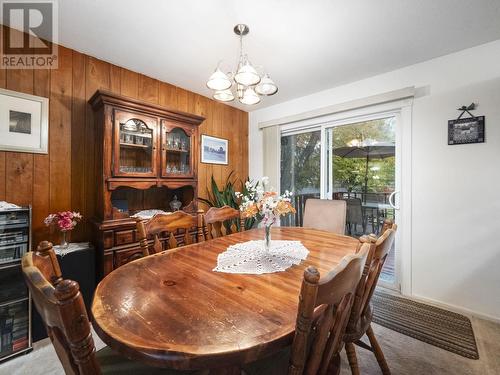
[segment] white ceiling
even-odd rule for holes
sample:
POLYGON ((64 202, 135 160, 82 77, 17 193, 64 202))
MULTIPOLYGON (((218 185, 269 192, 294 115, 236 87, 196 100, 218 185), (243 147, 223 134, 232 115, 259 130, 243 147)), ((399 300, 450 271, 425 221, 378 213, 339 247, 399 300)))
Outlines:
POLYGON ((63 45, 110 62, 207 96, 212 94, 204 84, 220 59, 224 59, 228 71, 236 61, 239 41, 232 31, 234 24, 245 23, 250 26, 250 33, 245 39, 245 47, 253 64, 264 66, 281 89, 275 96, 263 99, 260 105, 252 107, 238 106, 246 110, 260 108, 423 61, 500 38, 500 0, 296 0, 252 0, 245 1, 223 0, 187 0, 183 1, 161 0, 59 0, 59 42, 63 45))

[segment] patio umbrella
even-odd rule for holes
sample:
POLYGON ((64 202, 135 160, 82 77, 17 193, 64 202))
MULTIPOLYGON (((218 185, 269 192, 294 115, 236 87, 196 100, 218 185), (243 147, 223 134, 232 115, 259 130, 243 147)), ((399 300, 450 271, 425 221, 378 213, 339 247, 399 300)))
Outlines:
POLYGON ((363 193, 366 198, 368 179, 368 170, 369 160, 376 158, 383 159, 388 157, 395 156, 395 145, 392 143, 383 143, 364 141, 357 145, 347 146, 332 149, 333 155, 345 158, 366 158, 365 177, 363 193))

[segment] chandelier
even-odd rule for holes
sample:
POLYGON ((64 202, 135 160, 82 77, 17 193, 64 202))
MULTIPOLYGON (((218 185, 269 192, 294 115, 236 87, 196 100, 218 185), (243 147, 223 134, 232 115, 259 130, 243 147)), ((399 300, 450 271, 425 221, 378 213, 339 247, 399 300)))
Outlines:
POLYGON ((214 72, 207 81, 207 87, 214 90, 213 98, 222 102, 228 102, 233 101, 236 97, 240 103, 247 105, 253 105, 258 104, 261 100, 261 96, 270 96, 275 94, 278 90, 277 86, 267 73, 259 74, 254 66, 250 62, 247 55, 243 51, 243 37, 249 33, 249 27, 244 24, 238 24, 233 29, 235 34, 239 36, 240 40, 240 52, 239 59, 237 64, 236 73, 224 73, 220 68, 220 61, 214 72))

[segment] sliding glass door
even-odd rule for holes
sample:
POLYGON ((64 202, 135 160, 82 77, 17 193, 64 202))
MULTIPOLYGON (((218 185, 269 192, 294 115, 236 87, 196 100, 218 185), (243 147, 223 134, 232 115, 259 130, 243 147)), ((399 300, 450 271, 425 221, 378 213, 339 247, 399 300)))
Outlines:
MULTIPOLYGON (((399 189, 399 158, 397 119, 398 115, 386 115, 359 121, 340 121, 293 133, 281 132, 281 161, 280 176, 281 192, 288 190, 294 192, 294 205, 297 210, 297 214, 282 221, 280 225, 293 226, 302 226, 303 212, 306 200, 311 197, 344 200, 347 205, 347 213, 345 234, 356 237, 372 233, 379 235, 385 219, 398 220, 399 213, 396 207, 396 194, 399 189)), ((399 289, 398 270, 398 255, 395 247, 390 253, 381 275, 381 284, 395 289, 399 289)))
POLYGON ((380 223, 383 218, 394 218, 394 210, 389 204, 389 197, 395 190, 395 121, 394 117, 385 118, 326 128, 326 137, 327 149, 326 164, 327 181, 326 194, 328 199, 345 199, 348 205, 347 230, 349 234, 358 237, 362 235, 372 233, 379 234, 381 228, 380 223))
POLYGON ((282 226, 301 226, 302 222, 303 210, 306 199, 312 197, 319 198, 321 193, 320 188, 321 174, 320 176, 321 164, 321 129, 289 134, 283 133, 281 139, 280 189, 283 194, 286 190, 294 192, 294 205, 298 211, 294 216, 290 215, 280 221, 282 226))
MULTIPOLYGON (((325 148, 326 198, 331 199, 340 199, 347 202, 346 234, 355 237, 373 233, 379 236, 385 219, 396 220, 397 211, 394 204, 394 199, 396 192, 396 159, 397 155, 396 144, 396 116, 390 116, 363 121, 325 127, 325 148)), ((396 250, 394 247, 389 254, 380 278, 381 282, 389 287, 398 288, 397 271, 397 257, 396 250)))

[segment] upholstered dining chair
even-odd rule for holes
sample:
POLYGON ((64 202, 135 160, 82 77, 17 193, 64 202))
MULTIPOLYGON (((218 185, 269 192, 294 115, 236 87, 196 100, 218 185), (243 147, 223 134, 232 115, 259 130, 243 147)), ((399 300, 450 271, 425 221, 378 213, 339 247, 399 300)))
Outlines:
POLYGON ((220 208, 212 207, 204 214, 203 220, 205 227, 206 239, 211 239, 238 232, 237 219, 239 222, 239 230, 244 232, 244 227, 245 221, 242 217, 239 210, 233 208, 226 205, 220 208))
POLYGON ((316 268, 310 266, 305 270, 300 293, 295 332, 291 347, 269 357, 242 367, 245 373, 251 375, 295 375, 338 374, 340 370, 340 358, 339 354, 343 345, 342 338, 349 318, 357 287, 368 255, 372 251, 373 244, 365 243, 357 253, 344 257, 339 265, 322 278, 316 268))
POLYGON ((183 245, 193 244, 193 237, 191 234, 191 229, 196 228, 196 237, 198 242, 204 240, 203 229, 203 210, 198 210, 197 215, 194 216, 183 211, 179 211, 169 214, 157 214, 147 221, 137 220, 137 234, 143 256, 147 256, 153 253, 157 253, 163 251, 164 249, 160 240, 160 235, 164 233, 168 233, 168 247, 171 249, 179 246, 175 233, 182 229, 183 233, 183 245), (149 246, 148 237, 153 237, 154 240, 152 250, 149 246))
POLYGON ((66 374, 71 375, 78 375, 121 374, 126 375, 151 374, 176 375, 187 374, 184 372, 154 368, 128 359, 117 354, 107 347, 96 352, 95 344, 92 337, 90 324, 78 283, 74 281, 62 278, 60 267, 50 242, 42 241, 36 251, 26 253, 22 259, 22 270, 27 285, 31 293, 34 304, 44 323, 49 337, 66 374))
POLYGON ((324 230, 339 234, 344 234, 346 225, 346 202, 343 200, 337 200, 315 199, 310 198, 306 201, 303 222, 303 227, 307 227, 311 228, 324 230))
POLYGON ((365 349, 372 351, 374 354, 383 374, 389 375, 390 371, 381 348, 377 341, 371 326, 372 318, 372 310, 370 304, 371 298, 375 289, 386 258, 392 247, 394 242, 397 225, 390 220, 385 220, 383 226, 380 237, 372 235, 368 236, 362 236, 360 239, 360 250, 368 243, 375 245, 372 252, 368 256, 361 280, 357 289, 355 302, 352 309, 344 339, 346 352, 351 369, 352 375, 359 375, 360 373, 356 355, 355 344, 365 349), (360 340, 366 334, 371 344, 369 345, 360 340))

